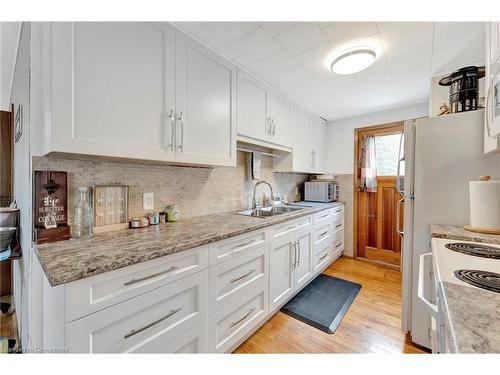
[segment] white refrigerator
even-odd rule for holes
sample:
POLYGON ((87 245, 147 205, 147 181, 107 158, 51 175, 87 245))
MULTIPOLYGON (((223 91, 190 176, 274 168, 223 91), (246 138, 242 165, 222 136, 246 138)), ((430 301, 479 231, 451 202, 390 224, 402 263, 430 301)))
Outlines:
POLYGON ((411 333, 412 341, 420 345, 430 348, 431 323, 429 314, 417 296, 419 256, 430 251, 430 224, 443 224, 461 226, 469 223, 469 202, 468 181, 477 180, 480 175, 490 175, 496 179, 500 179, 500 154, 483 154, 483 136, 484 110, 463 113, 406 121, 405 126, 404 147, 402 147, 398 188, 404 199, 404 228, 402 232, 403 242, 403 330, 411 333))

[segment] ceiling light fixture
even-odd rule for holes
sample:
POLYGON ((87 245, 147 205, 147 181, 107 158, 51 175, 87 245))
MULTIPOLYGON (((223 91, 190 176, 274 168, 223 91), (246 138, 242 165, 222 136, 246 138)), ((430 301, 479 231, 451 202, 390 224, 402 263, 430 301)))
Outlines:
POLYGON ((367 48, 359 48, 342 54, 335 59, 332 63, 330 67, 333 73, 344 75, 351 74, 362 71, 370 66, 374 62, 376 57, 376 53, 372 50, 367 48))

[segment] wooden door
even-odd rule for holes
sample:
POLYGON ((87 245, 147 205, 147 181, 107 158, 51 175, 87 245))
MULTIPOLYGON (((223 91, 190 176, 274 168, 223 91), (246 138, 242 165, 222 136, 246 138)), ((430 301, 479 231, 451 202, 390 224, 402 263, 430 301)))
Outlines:
MULTIPOLYGON (((403 226, 403 205, 400 201, 402 197, 396 187, 396 173, 392 175, 377 176, 377 192, 356 191, 355 214, 355 245, 356 257, 399 267, 401 260, 401 247, 402 241, 398 232, 403 226), (400 210, 398 223, 398 209, 400 210)), ((379 137, 394 135, 399 137, 403 131, 403 124, 399 123, 386 126, 357 130, 356 149, 356 155, 359 155, 359 150, 363 136, 372 135, 379 137)), ((358 182, 356 176, 355 181, 355 188, 357 188, 358 182)), ((398 149, 393 152, 399 153, 398 149)))
POLYGON ((229 61, 224 59, 206 47, 181 32, 176 32, 176 107, 177 113, 176 160, 187 163, 232 166, 236 166, 236 67, 229 61))

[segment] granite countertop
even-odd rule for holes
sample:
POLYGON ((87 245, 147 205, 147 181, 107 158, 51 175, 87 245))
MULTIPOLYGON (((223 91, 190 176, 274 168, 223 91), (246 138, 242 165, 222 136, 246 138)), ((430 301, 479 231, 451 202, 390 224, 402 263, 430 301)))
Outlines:
POLYGON ((446 239, 468 241, 477 242, 481 242, 493 244, 500 244, 500 235, 482 234, 483 233, 472 232, 467 230, 462 227, 446 225, 437 225, 433 224, 431 227, 431 236, 437 238, 442 238, 446 239))
POLYGON ((449 349, 455 353, 500 353, 500 294, 480 289, 447 282, 442 282, 440 287, 444 297, 444 317, 446 321, 449 349))
POLYGON ((336 202, 316 208, 306 208, 297 211, 265 218, 258 218, 239 215, 233 212, 217 214, 191 218, 172 223, 166 223, 139 229, 129 229, 97 234, 80 238, 74 238, 65 241, 36 245, 35 252, 51 286, 56 286, 142 262, 225 239, 330 208, 343 204, 343 202, 336 202))

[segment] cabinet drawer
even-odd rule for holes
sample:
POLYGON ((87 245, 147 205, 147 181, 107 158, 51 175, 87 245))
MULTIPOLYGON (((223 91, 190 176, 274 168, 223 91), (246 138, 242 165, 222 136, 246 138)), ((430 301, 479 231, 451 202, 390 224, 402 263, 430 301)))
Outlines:
POLYGON ((317 273, 321 271, 329 262, 331 258, 331 246, 328 246, 328 245, 324 247, 314 255, 313 260, 313 273, 317 273))
POLYGON ((297 232, 300 229, 304 229, 312 225, 312 216, 310 215, 308 216, 304 216, 299 219, 291 221, 276 225, 272 229, 272 238, 275 239, 285 236, 289 234, 297 232))
POLYGON ((332 224, 328 223, 324 225, 321 225, 317 228, 314 231, 314 236, 313 238, 315 247, 321 246, 325 243, 327 243, 332 240, 331 239, 331 225, 332 224))
POLYGON ((208 322, 204 321, 188 331, 159 349, 154 352, 157 353, 162 353, 169 354, 167 353, 184 354, 207 353, 207 323, 208 322))
POLYGON ((341 228, 334 231, 332 237, 332 243, 335 243, 339 241, 344 239, 344 230, 343 225, 341 228))
POLYGON ((344 206, 342 205, 339 206, 332 209, 333 210, 333 214, 332 215, 333 221, 335 221, 339 219, 343 219, 344 217, 344 206))
POLYGON ((237 343, 266 317, 268 312, 268 297, 267 284, 263 283, 257 288, 255 288, 253 292, 233 302, 217 312, 208 319, 208 335, 209 339, 208 348, 210 352, 217 352, 221 353, 231 351, 237 343))
POLYGON ((266 242, 266 230, 259 230, 243 235, 231 238, 209 245, 209 264, 212 265, 226 261, 253 250, 259 247, 266 242))
POLYGON ((190 328, 206 319, 207 315, 207 295, 208 271, 205 270, 116 305, 70 323, 67 326, 67 348, 70 353, 107 353, 154 352, 166 342, 170 341, 185 332, 190 328))
POLYGON ((268 272, 269 252, 268 245, 264 245, 259 248, 241 256, 213 267, 209 269, 209 314, 213 313, 235 300, 252 291, 256 285, 262 282, 267 283, 268 277, 268 272))
POLYGON ((313 225, 326 222, 330 222, 333 214, 333 209, 330 209, 315 213, 313 216, 313 225))
POLYGON ((67 285, 67 303, 66 307, 67 315, 66 319, 69 322, 111 306, 164 285, 200 271, 208 267, 208 253, 207 246, 197 248, 184 251, 110 272, 83 279, 67 285))

